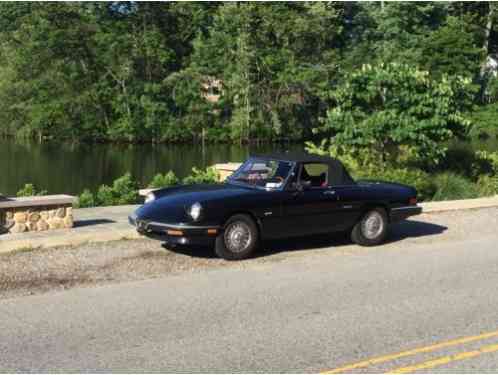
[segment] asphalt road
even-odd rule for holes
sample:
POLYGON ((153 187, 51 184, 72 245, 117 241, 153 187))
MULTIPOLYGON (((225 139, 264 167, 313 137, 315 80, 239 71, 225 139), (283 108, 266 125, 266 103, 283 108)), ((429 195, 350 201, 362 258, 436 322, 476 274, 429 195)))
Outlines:
POLYGON ((498 210, 494 209, 423 218, 409 236, 394 235, 394 241, 384 246, 373 248, 361 248, 350 245, 290 252, 276 261, 252 261, 243 265, 207 269, 201 272, 187 272, 151 280, 129 282, 5 300, 0 301, 0 371, 7 372, 270 372, 318 372, 332 370, 343 372, 498 372, 498 210))

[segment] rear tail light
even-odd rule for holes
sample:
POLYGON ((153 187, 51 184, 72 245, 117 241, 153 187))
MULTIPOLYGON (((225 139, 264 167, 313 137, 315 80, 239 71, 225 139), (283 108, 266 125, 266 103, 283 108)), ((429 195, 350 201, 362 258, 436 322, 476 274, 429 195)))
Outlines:
POLYGON ((413 197, 409 199, 409 205, 416 205, 417 203, 417 198, 415 197, 413 197))

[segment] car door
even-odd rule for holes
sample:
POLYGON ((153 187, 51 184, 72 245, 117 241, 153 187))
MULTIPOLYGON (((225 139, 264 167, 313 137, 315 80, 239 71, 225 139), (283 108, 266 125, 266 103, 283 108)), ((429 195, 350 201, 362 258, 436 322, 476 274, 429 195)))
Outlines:
POLYGON ((283 202, 283 213, 288 235, 302 235, 331 232, 336 228, 339 223, 337 223, 339 206, 336 191, 328 185, 328 165, 321 163, 304 163, 300 165, 298 176, 293 186, 301 186, 301 189, 291 189, 283 202))
POLYGON ((364 203, 364 192, 361 186, 357 185, 342 185, 340 186, 333 186, 330 188, 334 190, 337 201, 337 205, 335 211, 335 222, 336 224, 334 230, 340 231, 351 229, 361 216, 364 203))

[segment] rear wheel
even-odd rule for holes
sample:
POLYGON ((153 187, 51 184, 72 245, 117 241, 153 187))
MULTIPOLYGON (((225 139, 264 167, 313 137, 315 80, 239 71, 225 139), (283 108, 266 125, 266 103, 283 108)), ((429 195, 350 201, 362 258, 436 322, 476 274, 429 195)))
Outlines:
POLYGON ((257 227, 252 218, 247 215, 238 214, 233 216, 226 222, 224 230, 216 239, 215 247, 215 251, 218 256, 227 260, 239 260, 248 258, 254 251, 257 247, 259 240, 259 235, 257 227))
POLYGON ((384 241, 387 235, 388 225, 387 212, 382 208, 375 208, 366 212, 359 222, 354 227, 351 233, 351 238, 353 242, 362 246, 373 246, 378 245, 384 241))

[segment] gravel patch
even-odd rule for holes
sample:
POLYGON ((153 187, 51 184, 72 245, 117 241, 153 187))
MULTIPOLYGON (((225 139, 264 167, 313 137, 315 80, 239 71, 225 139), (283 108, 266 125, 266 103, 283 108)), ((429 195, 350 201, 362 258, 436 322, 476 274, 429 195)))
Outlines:
POLYGON ((61 290, 78 286, 88 286, 111 282, 119 282, 158 277, 174 273, 199 270, 204 268, 227 265, 228 262, 215 258, 209 258, 208 253, 197 257, 195 251, 192 256, 171 251, 161 246, 160 242, 146 239, 144 240, 126 240, 103 243, 91 243, 75 247, 61 247, 57 248, 25 250, 0 256, 0 298, 37 294, 57 289, 61 290))
POLYGON ((0 255, 0 299, 37 294, 81 286, 94 286, 103 284, 147 279, 165 276, 182 272, 198 272, 215 267, 251 267, 257 264, 278 262, 293 257, 309 257, 313 255, 339 255, 394 248, 400 248, 433 242, 450 241, 457 241, 473 236, 496 236, 498 224, 498 208, 461 211, 433 214, 423 214, 411 220, 393 225, 388 243, 377 248, 363 248, 352 245, 346 236, 339 235, 288 240, 265 245, 264 250, 260 252, 256 258, 240 262, 229 262, 216 258, 212 249, 202 248, 169 250, 158 241, 146 239, 140 240, 125 240, 103 243, 90 243, 74 247, 64 247, 44 249, 30 249, 0 255))

